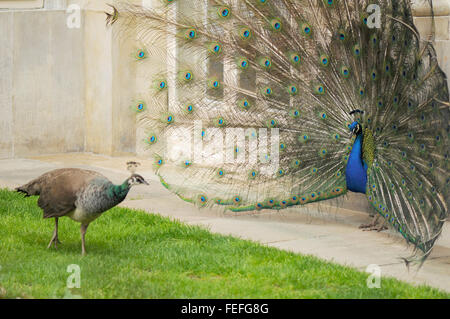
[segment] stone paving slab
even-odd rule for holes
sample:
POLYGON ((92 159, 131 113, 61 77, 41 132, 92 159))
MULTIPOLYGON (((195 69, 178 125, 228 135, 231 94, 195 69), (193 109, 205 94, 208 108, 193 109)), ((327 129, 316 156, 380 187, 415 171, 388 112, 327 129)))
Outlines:
MULTIPOLYGON (((166 190, 151 172, 151 161, 131 157, 127 158, 123 157, 116 158, 86 154, 62 154, 64 155, 45 156, 29 159, 14 159, 0 160, 0 187, 14 188, 32 179, 49 170, 62 167, 76 167, 96 170, 109 178, 115 183, 120 183, 130 175, 125 169, 125 163, 129 160, 136 160, 143 163, 138 172, 149 181, 150 187, 140 186, 133 189, 121 206, 144 210, 150 213, 157 213, 190 224, 203 226, 213 232, 256 241, 269 246, 298 253, 309 254, 328 260, 355 267, 364 271, 369 264, 380 265, 383 275, 395 277, 416 284, 427 284, 450 292, 450 232, 449 223, 445 225, 443 233, 430 257, 418 273, 414 270, 409 271, 400 257, 409 255, 410 251, 396 233, 388 231, 379 233, 361 231, 358 226, 369 221, 368 214, 339 207, 328 206, 327 202, 279 211, 266 211, 254 213, 232 213, 213 208, 199 209, 195 206, 185 202, 166 190)), ((340 200, 345 204, 345 201, 361 201, 351 204, 363 208, 365 197, 353 193, 350 198, 340 200)))

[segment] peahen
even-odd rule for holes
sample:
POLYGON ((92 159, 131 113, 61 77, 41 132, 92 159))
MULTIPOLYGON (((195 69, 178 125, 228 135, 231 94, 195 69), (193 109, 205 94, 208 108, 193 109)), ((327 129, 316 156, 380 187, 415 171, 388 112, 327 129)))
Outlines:
POLYGON ((55 218, 55 227, 53 235, 48 247, 49 249, 53 243, 56 249, 59 242, 58 237, 58 218, 66 216, 77 222, 81 223, 82 256, 86 254, 85 243, 85 234, 89 224, 99 217, 106 211, 122 202, 125 198, 133 185, 144 184, 149 185, 142 176, 134 173, 120 185, 115 185, 104 176, 94 171, 72 168, 64 168, 51 171, 46 173, 24 185, 16 188, 16 191, 23 193, 27 196, 39 195, 38 205, 44 212, 43 218, 55 218))
POLYGON ((152 8, 126 3, 118 4, 106 17, 108 25, 116 24, 125 36, 139 39, 134 56, 143 75, 133 106, 146 133, 145 143, 154 159, 155 170, 163 185, 183 199, 199 206, 220 205, 232 211, 249 211, 265 209, 280 209, 339 197, 349 191, 363 193, 377 213, 415 247, 410 260, 424 261, 431 251, 449 214, 449 97, 446 77, 439 67, 431 39, 421 39, 414 25, 410 0, 389 1, 277 0, 161 0, 160 5, 152 8), (149 73, 158 68, 162 71, 150 79, 149 73))

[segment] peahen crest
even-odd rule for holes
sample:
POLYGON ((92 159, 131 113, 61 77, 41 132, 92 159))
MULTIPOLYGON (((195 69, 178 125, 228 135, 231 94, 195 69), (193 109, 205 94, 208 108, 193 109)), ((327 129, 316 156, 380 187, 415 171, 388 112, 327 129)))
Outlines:
POLYGON ((132 175, 136 173, 137 168, 141 165, 139 162, 134 161, 130 161, 126 163, 127 165, 127 169, 132 175))
POLYGON ((428 39, 421 39, 414 25, 409 0, 388 1, 270 0, 167 0, 152 8, 125 3, 119 4, 107 18, 109 24, 117 23, 126 34, 140 39, 134 55, 143 73, 161 70, 143 85, 132 105, 146 134, 143 142, 154 159, 155 170, 164 186, 185 200, 199 206, 218 205, 234 211, 278 209, 320 201, 340 196, 353 188, 366 194, 374 209, 426 257, 430 252, 448 216, 449 194, 449 97, 446 78, 438 65, 435 52, 428 39))

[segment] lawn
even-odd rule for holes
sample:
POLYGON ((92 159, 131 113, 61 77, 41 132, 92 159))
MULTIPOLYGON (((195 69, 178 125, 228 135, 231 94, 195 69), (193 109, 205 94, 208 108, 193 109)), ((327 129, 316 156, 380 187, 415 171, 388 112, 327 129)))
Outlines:
POLYGON ((24 198, 19 194, 0 189, 0 298, 59 298, 77 295, 83 298, 450 298, 449 294, 424 286, 416 287, 394 279, 382 278, 381 289, 369 289, 366 285, 368 274, 313 257, 290 253, 249 241, 213 234, 203 228, 186 225, 163 217, 129 209, 115 208, 105 214, 90 225, 86 237, 87 256, 81 257, 81 244, 78 224, 67 218, 60 219, 59 236, 62 243, 57 250, 46 248, 54 227, 54 220, 42 220, 42 211, 36 205, 37 198, 24 198), (80 288, 66 288, 66 282, 71 273, 67 272, 68 266, 73 264, 80 266, 80 288))

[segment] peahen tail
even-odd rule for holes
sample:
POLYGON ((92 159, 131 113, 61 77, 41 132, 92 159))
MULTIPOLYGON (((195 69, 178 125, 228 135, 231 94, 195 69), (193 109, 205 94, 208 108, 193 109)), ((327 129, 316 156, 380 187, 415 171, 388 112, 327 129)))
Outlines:
POLYGON ((148 8, 127 3, 119 4, 107 18, 107 24, 118 23, 124 35, 140 39, 134 55, 141 71, 140 89, 131 107, 137 112, 149 154, 154 158, 155 170, 164 186, 182 198, 199 206, 220 205, 235 212, 270 208, 277 209, 325 200, 347 193, 346 176, 349 158, 355 141, 349 129, 355 121, 363 127, 364 138, 360 155, 367 181, 366 193, 372 206, 426 257, 440 234, 448 214, 449 188, 448 166, 449 100, 446 77, 439 67, 431 42, 421 39, 414 25, 409 0, 388 1, 282 0, 164 0, 159 6, 148 8))

